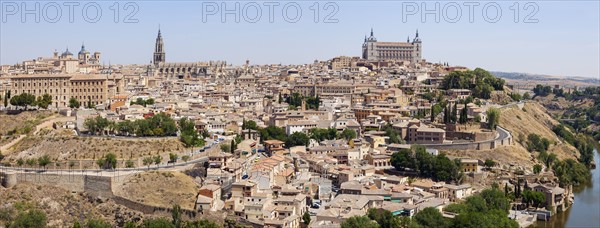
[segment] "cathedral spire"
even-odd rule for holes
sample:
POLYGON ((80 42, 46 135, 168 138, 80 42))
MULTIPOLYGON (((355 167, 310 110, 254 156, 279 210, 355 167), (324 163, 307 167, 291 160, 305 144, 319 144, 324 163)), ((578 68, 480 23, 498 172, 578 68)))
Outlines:
POLYGON ((157 66, 161 63, 164 63, 165 61, 165 57, 164 44, 160 28, 160 26, 159 24, 158 34, 156 39, 154 55, 153 56, 153 61, 155 65, 156 66, 157 66))
POLYGON ((373 30, 373 28, 371 28, 371 32, 370 33, 371 37, 374 35, 373 30))
POLYGON ((408 35, 407 38, 407 43, 410 43, 410 39, 408 35))
POLYGON ((418 28, 416 31, 416 37, 418 38, 419 37, 418 28))

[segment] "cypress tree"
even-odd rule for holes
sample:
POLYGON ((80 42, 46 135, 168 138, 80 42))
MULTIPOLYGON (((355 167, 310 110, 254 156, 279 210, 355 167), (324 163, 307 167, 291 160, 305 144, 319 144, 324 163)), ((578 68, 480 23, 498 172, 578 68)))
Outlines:
POLYGON ((430 111, 430 119, 432 123, 434 122, 435 118, 433 106, 432 107, 430 111))

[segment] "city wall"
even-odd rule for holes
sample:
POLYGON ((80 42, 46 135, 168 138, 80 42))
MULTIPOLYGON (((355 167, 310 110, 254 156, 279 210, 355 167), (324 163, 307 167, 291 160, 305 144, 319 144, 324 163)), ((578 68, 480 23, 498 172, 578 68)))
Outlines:
MULTIPOLYGON (((117 172, 111 173, 106 172, 102 175, 87 175, 75 172, 59 172, 55 173, 33 172, 18 172, 10 170, 0 170, 0 182, 3 188, 11 188, 19 183, 30 183, 43 186, 50 186, 59 187, 74 192, 85 192, 95 197, 101 197, 114 200, 118 204, 125 206, 133 210, 139 211, 146 214, 155 214, 159 215, 170 216, 172 208, 149 205, 133 201, 117 195, 113 195, 113 188, 122 184, 131 173, 127 174, 121 174, 117 172)), ((195 218, 199 213, 194 210, 182 209, 182 217, 191 219, 195 218)))
POLYGON ((499 146, 512 145, 513 141, 511 133, 508 131, 499 127, 498 130, 499 132, 502 131, 501 135, 498 139, 494 139, 485 141, 477 142, 451 143, 453 144, 423 144, 425 147, 434 149, 443 150, 485 150, 494 149, 499 146), (506 135, 506 137, 502 137, 502 135, 506 135))
POLYGON ((112 186, 120 183, 127 176, 116 173, 113 175, 109 174, 99 175, 87 175, 75 172, 56 172, 52 173, 36 172, 27 172, 5 171, 0 170, 0 175, 2 179, 2 186, 8 188, 12 187, 19 183, 28 183, 45 186, 53 186, 63 188, 73 192, 86 192, 94 196, 112 198, 113 195, 112 186))

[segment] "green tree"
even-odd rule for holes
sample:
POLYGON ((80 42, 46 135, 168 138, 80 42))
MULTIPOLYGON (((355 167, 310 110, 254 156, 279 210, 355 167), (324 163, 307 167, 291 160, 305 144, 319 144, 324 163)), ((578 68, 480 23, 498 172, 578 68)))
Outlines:
POLYGON ((155 104, 155 100, 152 98, 150 98, 146 100, 145 103, 147 105, 154 105, 155 104))
POLYGON ((96 163, 99 167, 101 169, 115 169, 117 164, 117 158, 115 154, 113 153, 108 153, 97 160, 96 163))
POLYGON ((523 100, 527 100, 531 99, 531 96, 529 92, 525 92, 522 97, 523 100))
POLYGON ((258 126, 256 122, 252 120, 247 120, 249 121, 243 121, 243 129, 246 130, 246 129, 257 130, 258 128, 258 126))
POLYGON ((17 162, 17 166, 22 167, 25 162, 22 158, 18 158, 16 162, 17 162))
POLYGON ((67 105, 71 108, 78 108, 82 105, 81 104, 76 98, 72 97, 69 100, 69 105, 67 105))
POLYGON ((430 116, 432 124, 435 120, 435 117, 437 117, 437 115, 443 111, 443 109, 441 105, 440 104, 436 104, 432 106, 431 110, 431 114, 430 115, 432 116, 430 116))
POLYGON ((534 134, 533 133, 528 135, 527 149, 531 152, 533 151, 546 152, 549 148, 550 142, 548 139, 538 136, 540 135, 534 134))
POLYGON ((174 153, 169 153, 169 162, 174 163, 177 161, 178 157, 178 155, 174 153))
POLYGON ((158 155, 156 157, 155 155, 153 159, 154 163, 154 164, 158 165, 157 166, 161 163, 163 158, 161 157, 163 156, 158 155))
POLYGON ((523 191, 523 199, 522 197, 523 202, 527 205, 531 205, 538 208, 544 206, 546 202, 545 194, 541 192, 533 191, 527 189, 523 191))
POLYGON ((289 136, 285 142, 286 146, 290 147, 297 146, 308 146, 310 139, 307 135, 301 132, 295 132, 289 136))
POLYGON ((541 172, 542 168, 543 167, 539 164, 535 164, 533 167, 533 170, 534 174, 539 174, 541 172))
POLYGON ((490 159, 486 159, 484 163, 484 166, 488 168, 489 169, 497 164, 496 163, 496 162, 490 159))
POLYGON ((309 225, 311 221, 311 218, 309 213, 308 212, 307 210, 303 215, 302 218, 303 222, 305 225, 309 225))
POLYGON ((411 169, 415 169, 416 167, 415 166, 416 162, 413 157, 412 155, 412 151, 409 149, 400 149, 400 151, 392 154, 391 160, 390 161, 392 165, 393 166, 394 166, 396 170, 402 171, 406 168, 411 169))
POLYGON ((158 218, 154 219, 145 219, 141 226, 143 228, 175 228, 175 227, 172 222, 165 218, 158 218))
POLYGON ((488 127, 490 129, 495 129, 496 127, 499 123, 500 116, 500 112, 498 109, 494 108, 490 108, 487 112, 488 123, 487 121, 488 127))
POLYGON ((190 156, 186 155, 184 155, 183 157, 182 155, 182 159, 185 163, 186 162, 190 160, 190 156))
POLYGON ((374 221, 370 219, 366 216, 352 216, 341 223, 341 228, 379 228, 379 225, 374 221))
POLYGON ((45 109, 47 109, 50 104, 52 104, 52 96, 51 96, 48 94, 44 94, 44 95, 37 97, 37 101, 34 103, 39 107, 45 109))
POLYGON ((51 163, 50 157, 48 155, 44 155, 38 158, 38 164, 44 168, 49 164, 51 163))
POLYGON ((133 161, 131 160, 127 160, 125 165, 127 169, 128 168, 134 168, 134 166, 135 166, 133 161))
POLYGON ((346 128, 341 132, 340 137, 341 137, 349 141, 357 137, 357 135, 356 131, 346 128))
POLYGON ((26 160, 26 163, 31 167, 32 167, 37 164, 37 162, 38 160, 31 158, 30 158, 26 160))
POLYGON ((376 221, 378 225, 382 228, 392 228, 407 227, 406 223, 403 226, 402 222, 399 217, 394 216, 391 212, 383 209, 378 209, 372 208, 368 210, 367 215, 370 219, 376 221))
MULTIPOLYGON (((181 227, 192 228, 221 228, 222 226, 212 221, 205 219, 200 219, 202 220, 184 222, 186 223, 181 227)), ((226 224, 222 227, 235 228, 242 227, 235 222, 231 223, 227 223, 228 221, 226 218, 226 224)))
POLYGON ((24 94, 17 95, 10 98, 10 104, 14 106, 23 106, 27 107, 28 106, 35 105, 36 101, 36 97, 34 95, 26 93, 22 93, 24 94))
POLYGON ((413 221, 419 225, 423 227, 433 227, 440 228, 449 227, 449 225, 442 215, 439 210, 431 207, 427 207, 420 211, 414 216, 413 221))
POLYGON ((229 152, 233 154, 237 148, 236 140, 234 140, 236 139, 232 140, 229 146, 229 152))
POLYGON ((231 146, 227 144, 220 144, 220 148, 222 152, 231 152, 231 146))
POLYGON ((86 221, 86 228, 110 228, 112 227, 111 224, 101 219, 90 219, 86 221))
POLYGON ((460 114, 459 123, 463 124, 467 123, 468 119, 468 112, 466 104, 461 110, 460 114))
POLYGON ((15 218, 10 225, 10 227, 21 228, 27 228, 32 227, 30 228, 46 227, 46 223, 47 219, 46 215, 43 211, 35 209, 30 209, 29 211, 25 212, 20 212, 15 218))
POLYGON ((10 97, 10 90, 6 92, 5 91, 4 102, 4 107, 7 107, 8 105, 8 101, 10 97))
POLYGON ((143 157, 142 163, 143 161, 143 165, 148 166, 149 169, 150 165, 154 162, 154 159, 151 157, 145 157, 144 159, 143 157))
POLYGON ((182 224, 181 209, 180 205, 174 204, 171 212, 172 218, 172 223, 176 228, 180 228, 182 224))
POLYGON ((195 124, 193 121, 186 118, 182 118, 179 122, 180 132, 180 139, 184 144, 187 147, 199 147, 204 146, 205 142, 203 139, 199 138, 199 135, 195 128, 195 124))
POLYGON ((509 212, 508 211, 510 207, 510 201, 506 197, 502 191, 498 189, 486 189, 481 192, 481 197, 485 200, 487 205, 490 210, 494 210, 497 209, 505 212, 509 212))

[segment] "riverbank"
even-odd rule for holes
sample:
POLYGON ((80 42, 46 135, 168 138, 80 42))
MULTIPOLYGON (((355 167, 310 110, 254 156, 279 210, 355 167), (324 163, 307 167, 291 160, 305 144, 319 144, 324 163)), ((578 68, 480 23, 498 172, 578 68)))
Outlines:
MULTIPOLYGON (((536 228, 581 227, 600 227, 600 168, 592 169, 592 180, 586 185, 577 186, 573 188, 575 199, 573 204, 569 209, 564 212, 556 214, 548 221, 539 221, 530 226, 536 228)), ((594 160, 596 164, 600 164, 600 155, 597 148, 594 151, 594 160)))

